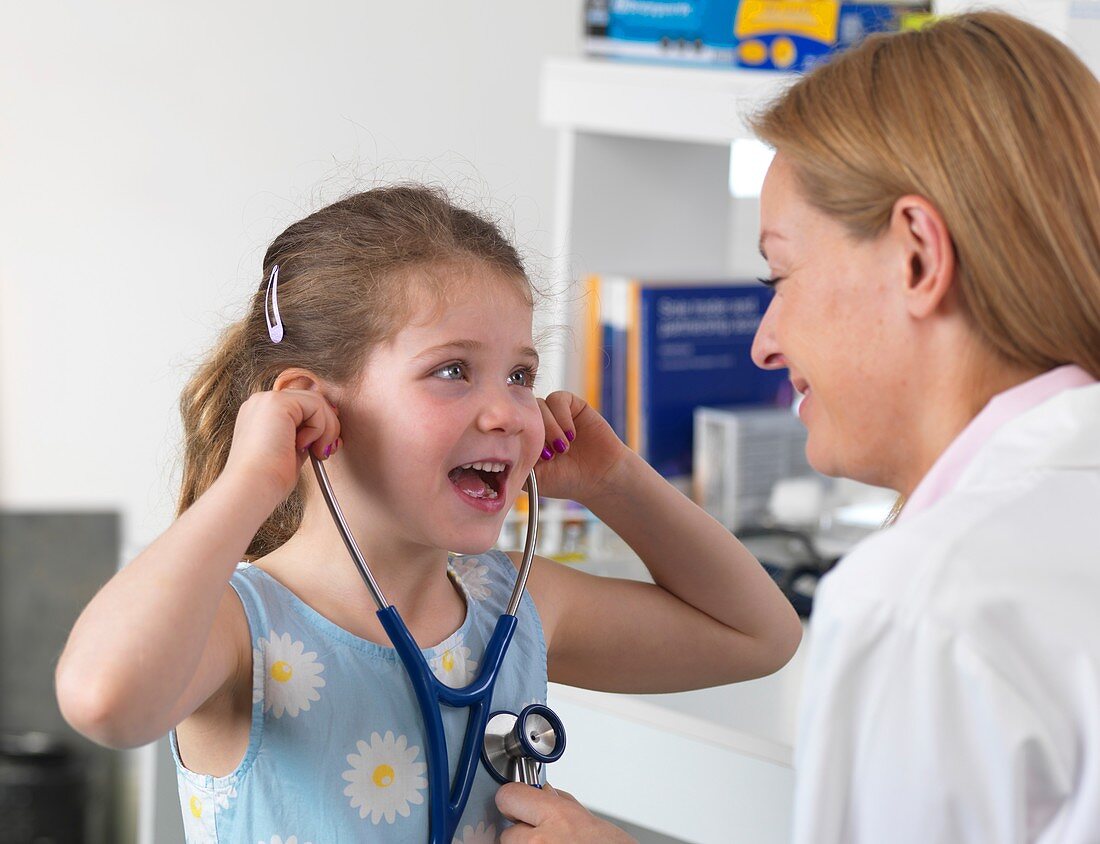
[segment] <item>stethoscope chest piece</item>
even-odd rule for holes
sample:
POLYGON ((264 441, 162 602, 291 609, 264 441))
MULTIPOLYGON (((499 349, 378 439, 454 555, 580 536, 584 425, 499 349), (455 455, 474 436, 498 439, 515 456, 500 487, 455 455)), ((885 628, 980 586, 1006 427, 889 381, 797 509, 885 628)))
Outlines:
POLYGON ((517 714, 507 711, 499 711, 491 714, 485 729, 482 754, 482 760, 487 770, 501 783, 520 782, 539 787, 542 767, 559 759, 565 750, 566 737, 562 722, 550 708, 541 704, 531 704, 517 714))

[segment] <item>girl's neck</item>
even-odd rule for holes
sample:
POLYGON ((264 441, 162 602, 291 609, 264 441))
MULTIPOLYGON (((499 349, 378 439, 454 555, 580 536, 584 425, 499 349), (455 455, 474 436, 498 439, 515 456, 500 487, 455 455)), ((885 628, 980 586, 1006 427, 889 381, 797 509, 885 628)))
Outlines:
MULTIPOLYGON (((388 645, 389 641, 376 616, 377 607, 327 510, 322 505, 306 507, 301 526, 285 544, 256 563, 326 618, 352 633, 373 642, 388 645)), ((348 521, 362 553, 386 600, 397 608, 413 636, 422 647, 430 647, 448 637, 462 624, 466 612, 465 602, 447 575, 447 551, 394 540, 360 522, 348 521)))

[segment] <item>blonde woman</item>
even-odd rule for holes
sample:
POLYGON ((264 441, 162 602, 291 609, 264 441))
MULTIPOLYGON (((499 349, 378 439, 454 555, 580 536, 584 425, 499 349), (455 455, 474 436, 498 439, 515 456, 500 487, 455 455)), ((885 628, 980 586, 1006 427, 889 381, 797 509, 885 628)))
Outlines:
MULTIPOLYGON (((755 338, 754 359, 764 368, 786 368, 799 391, 811 462, 821 471, 896 489, 906 501, 892 525, 855 549, 824 581, 816 598, 796 755, 795 842, 1094 842, 1100 828, 1100 332, 1100 81, 1058 40, 1004 13, 977 13, 944 20, 920 32, 876 38, 805 77, 753 122, 759 136, 777 149, 761 199, 761 246, 777 293, 755 338)), ((505 833, 504 842, 624 840, 570 800, 505 787, 497 796, 503 812, 525 823, 505 833)))

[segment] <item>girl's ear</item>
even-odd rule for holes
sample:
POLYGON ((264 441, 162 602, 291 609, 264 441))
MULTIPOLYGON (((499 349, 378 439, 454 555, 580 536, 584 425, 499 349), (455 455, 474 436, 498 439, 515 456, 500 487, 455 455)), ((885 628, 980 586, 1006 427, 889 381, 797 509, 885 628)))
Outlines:
POLYGON ((288 389, 323 392, 324 385, 321 379, 309 370, 293 367, 283 371, 276 377, 272 389, 276 391, 288 389))
POLYGON ((894 206, 890 226, 903 245, 906 264, 904 297, 907 309, 912 316, 919 319, 932 315, 943 305, 954 284, 956 267, 954 245, 946 225, 939 211, 922 196, 908 195, 898 199, 894 206))

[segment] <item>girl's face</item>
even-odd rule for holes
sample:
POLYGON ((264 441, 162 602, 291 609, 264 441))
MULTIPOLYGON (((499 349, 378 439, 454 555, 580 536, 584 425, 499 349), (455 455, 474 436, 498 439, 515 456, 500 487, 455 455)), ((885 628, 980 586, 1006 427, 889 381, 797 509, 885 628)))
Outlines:
POLYGON ((395 338, 374 350, 352 395, 340 407, 341 424, 347 428, 344 456, 365 495, 367 508, 374 516, 372 527, 417 546, 478 554, 496 542, 504 519, 543 448, 544 429, 533 386, 538 360, 532 338, 532 309, 519 295, 512 280, 500 276, 498 271, 476 265, 447 273, 448 301, 439 304, 427 296, 395 338))
POLYGON ((904 405, 906 365, 899 348, 905 335, 905 307, 895 292, 901 289, 900 273, 906 266, 888 237, 865 241, 856 240, 836 221, 811 206, 802 196, 789 163, 781 153, 774 158, 761 193, 761 251, 768 262, 776 293, 759 327, 753 346, 753 362, 766 369, 788 368, 792 384, 804 397, 798 412, 808 431, 807 455, 812 465, 824 474, 849 477, 886 486, 897 471, 895 464, 901 457, 898 419, 904 405))

